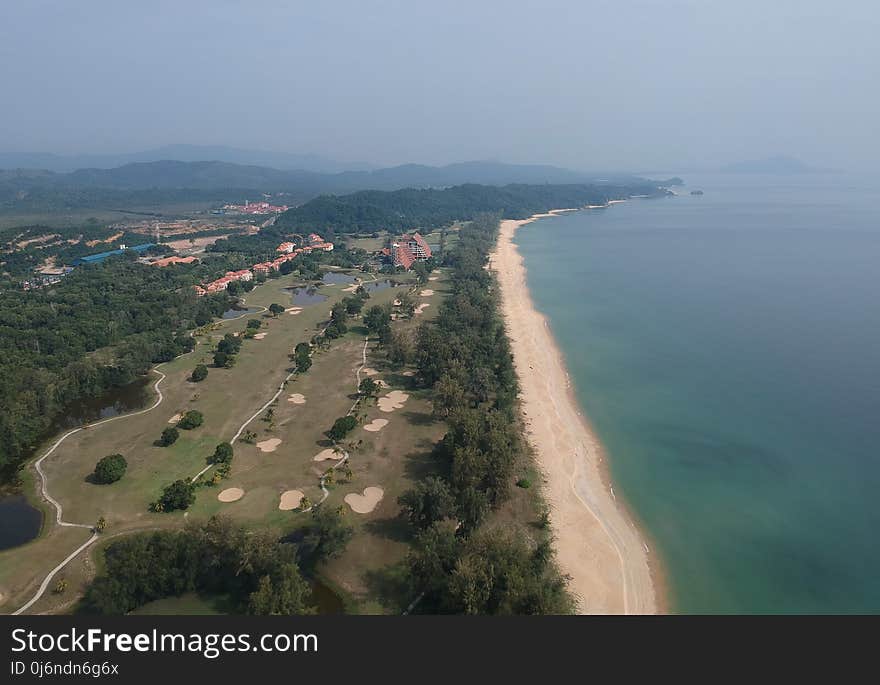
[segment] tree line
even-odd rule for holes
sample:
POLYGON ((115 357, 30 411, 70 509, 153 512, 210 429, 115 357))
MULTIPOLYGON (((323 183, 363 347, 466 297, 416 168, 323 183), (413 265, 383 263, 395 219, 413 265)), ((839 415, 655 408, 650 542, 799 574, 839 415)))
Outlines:
POLYGON ((435 475, 425 478, 398 499, 415 535, 408 563, 415 590, 424 594, 417 610, 433 613, 568 613, 572 607, 565 580, 556 566, 547 532, 539 521, 533 541, 520 530, 516 534, 487 523, 490 513, 508 499, 517 470, 530 458, 517 414, 517 384, 509 343, 498 310, 498 297, 493 277, 484 267, 497 235, 499 215, 480 215, 461 229, 459 243, 446 255, 446 264, 453 268, 448 280, 450 291, 434 320, 419 326, 414 354, 420 382, 433 389, 434 412, 448 423, 448 431, 433 451, 435 475))

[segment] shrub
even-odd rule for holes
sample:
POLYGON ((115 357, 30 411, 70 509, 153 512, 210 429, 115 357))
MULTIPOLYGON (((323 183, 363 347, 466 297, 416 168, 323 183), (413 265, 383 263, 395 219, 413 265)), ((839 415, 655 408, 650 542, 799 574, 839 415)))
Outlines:
POLYGON ((208 375, 208 370, 207 366, 203 364, 200 364, 195 367, 190 376, 190 380, 194 382, 199 382, 205 379, 208 375))
POLYGON ((101 484, 109 484, 118 481, 125 474, 127 467, 127 463, 124 457, 120 454, 112 454, 104 457, 98 461, 95 467, 93 475, 94 482, 101 484))
POLYGON ((530 480, 526 478, 519 478, 521 479, 517 480, 516 485, 521 488, 526 489, 530 488, 531 484, 530 480))
POLYGON ((177 427, 186 430, 190 430, 200 426, 203 422, 203 416, 199 411, 191 410, 186 412, 177 424, 177 427))

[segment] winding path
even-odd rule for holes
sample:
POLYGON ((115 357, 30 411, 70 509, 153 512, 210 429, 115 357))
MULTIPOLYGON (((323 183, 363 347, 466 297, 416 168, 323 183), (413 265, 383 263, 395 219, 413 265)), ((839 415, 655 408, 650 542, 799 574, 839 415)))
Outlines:
MULTIPOLYGON (((99 535, 92 524, 75 523, 63 520, 63 506, 48 493, 48 478, 42 467, 43 461, 54 453, 59 446, 70 436, 83 430, 82 426, 67 432, 52 445, 34 464, 35 469, 40 479, 41 496, 54 507, 56 514, 56 525, 63 527, 85 528, 92 531, 92 536, 75 550, 47 574, 34 596, 11 615, 19 615, 28 609, 42 597, 54 576, 69 562, 98 539, 99 535)), ((156 394, 156 400, 150 407, 134 412, 107 418, 87 425, 91 428, 116 420, 146 413, 158 407, 164 399, 159 385, 167 376, 158 370, 158 366, 152 369, 159 377, 153 387, 156 394)))
MULTIPOLYGON (((42 467, 44 460, 53 454, 60 445, 71 436, 87 428, 93 428, 117 420, 143 414, 152 411, 162 403, 164 398, 160 385, 167 376, 158 369, 164 364, 158 364, 150 371, 160 375, 153 387, 156 397, 154 403, 149 407, 133 412, 122 414, 97 421, 90 424, 72 429, 63 435, 33 464, 40 480, 40 489, 42 497, 54 507, 56 515, 56 524, 61 527, 84 528, 92 531, 91 537, 78 547, 68 556, 45 576, 34 596, 15 611, 11 615, 19 615, 26 611, 32 606, 43 596, 54 576, 72 560, 96 541, 99 535, 92 524, 70 522, 63 519, 63 506, 48 493, 48 478, 42 467)), ((240 316, 224 320, 220 324, 237 320, 246 316, 267 311, 266 307, 261 306, 258 312, 245 312, 240 316)), ((191 351, 178 356, 177 358, 191 353, 191 351)))

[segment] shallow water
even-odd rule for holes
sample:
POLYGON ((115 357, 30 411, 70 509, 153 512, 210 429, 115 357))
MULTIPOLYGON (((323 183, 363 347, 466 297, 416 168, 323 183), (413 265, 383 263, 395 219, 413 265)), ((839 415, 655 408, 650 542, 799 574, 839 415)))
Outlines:
POLYGON ((535 222, 517 233, 535 303, 547 316, 566 359, 579 399, 609 453, 614 480, 644 524, 667 567, 673 610, 685 612, 880 612, 880 507, 876 498, 880 488, 880 309, 875 302, 880 288, 880 189, 856 178, 808 176, 771 178, 709 176, 687 180, 705 195, 633 201, 607 209, 586 211, 535 222))

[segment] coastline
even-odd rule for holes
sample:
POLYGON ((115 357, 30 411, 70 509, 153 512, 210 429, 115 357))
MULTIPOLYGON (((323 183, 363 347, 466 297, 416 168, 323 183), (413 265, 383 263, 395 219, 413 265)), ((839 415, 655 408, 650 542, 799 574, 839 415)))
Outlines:
POLYGON ((513 241, 516 230, 527 223, 576 209, 561 209, 519 220, 502 220, 497 244, 490 257, 490 269, 495 272, 501 291, 501 306, 521 387, 522 407, 529 441, 535 451, 537 463, 544 476, 544 493, 549 505, 557 559, 562 571, 570 577, 569 586, 581 614, 653 614, 665 610, 665 603, 657 588, 663 584, 655 581, 657 563, 626 507, 614 495, 601 445, 582 413, 573 392, 562 354, 558 348, 545 318, 534 306, 527 285, 524 261, 513 241))

